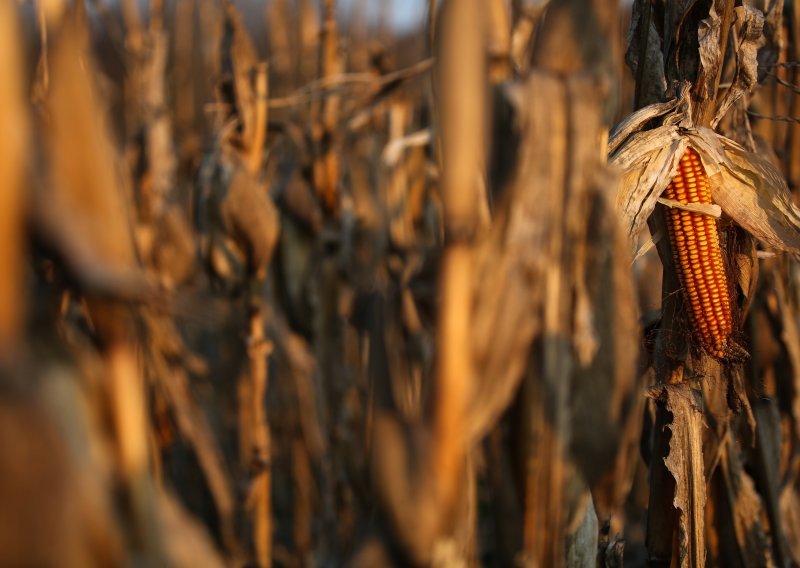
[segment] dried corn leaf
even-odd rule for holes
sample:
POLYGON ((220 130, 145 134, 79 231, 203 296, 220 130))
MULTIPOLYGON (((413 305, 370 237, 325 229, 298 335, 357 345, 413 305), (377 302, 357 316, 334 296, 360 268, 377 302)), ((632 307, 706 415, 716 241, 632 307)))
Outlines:
MULTIPOLYGON (((49 182, 34 194, 34 220, 37 236, 54 255, 70 278, 79 285, 85 295, 95 331, 104 342, 127 341, 134 334, 134 323, 125 305, 111 300, 142 300, 151 296, 153 289, 140 269, 134 245, 121 161, 108 127, 104 106, 95 86, 95 69, 91 55, 86 50, 87 28, 71 22, 65 24, 50 52, 52 80, 46 103, 47 119, 43 125, 46 152, 51 164, 49 182)), ((125 363, 115 368, 127 380, 133 376, 135 366, 127 358, 125 363)), ((118 410, 138 412, 137 403, 129 401, 118 410)))
POLYGON ((542 72, 533 72, 526 83, 507 92, 515 109, 520 133, 519 159, 506 202, 499 212, 489 237, 478 251, 477 297, 472 344, 478 382, 470 423, 477 438, 507 404, 526 365, 534 338, 541 337, 533 346, 537 371, 526 380, 521 399, 525 408, 526 448, 537 448, 527 459, 524 542, 530 556, 544 565, 556 565, 568 533, 566 518, 571 515, 582 495, 568 479, 587 480, 597 495, 601 514, 608 516, 620 503, 626 492, 635 443, 618 430, 600 441, 595 434, 609 421, 636 427, 629 413, 637 391, 633 382, 636 353, 628 348, 638 333, 629 276, 624 234, 619 230, 602 188, 615 184, 602 167, 591 139, 574 132, 600 132, 601 100, 585 93, 593 92, 591 78, 574 77, 564 81, 542 72), (549 101, 548 105, 530 104, 537 99, 549 101), (575 461, 570 450, 583 455, 575 461), (568 473, 579 469, 579 477, 568 473))
POLYGON ((226 543, 230 543, 233 530, 234 497, 230 484, 228 471, 224 463, 218 443, 212 431, 210 423, 195 399, 191 390, 187 374, 183 367, 189 367, 189 356, 177 330, 169 320, 145 311, 142 316, 148 331, 147 335, 150 339, 149 360, 154 367, 156 385, 160 388, 172 409, 175 422, 182 435, 191 445, 197 457, 198 462, 205 475, 209 490, 214 500, 220 520, 221 530, 226 543))
POLYGON ((239 144, 248 148, 259 127, 256 121, 257 94, 253 82, 254 72, 257 62, 256 52, 251 40, 245 29, 240 15, 233 2, 227 1, 225 5, 225 25, 221 45, 223 79, 219 89, 221 101, 229 106, 229 116, 235 116, 238 120, 239 144))
MULTIPOLYGON (((474 396, 470 437, 476 439, 487 430, 505 408, 516 390, 528 360, 530 343, 542 327, 541 309, 544 298, 543 284, 549 261, 546 252, 557 231, 558 200, 549 196, 552 186, 561 187, 564 182, 557 168, 538 142, 543 135, 562 136, 568 110, 564 105, 564 84, 543 73, 532 73, 524 87, 517 87, 508 94, 518 113, 525 137, 520 146, 520 162, 511 186, 512 196, 498 215, 489 238, 478 248, 476 261, 475 296, 481 300, 475 303, 472 330, 473 357, 477 382, 474 396), (559 107, 522 103, 531 100, 532 93, 538 93, 542 100, 551 101, 559 107)), ((556 159, 564 159, 558 150, 551 150, 556 159)))
POLYGON ((669 426, 672 434, 669 444, 669 453, 664 462, 675 481, 674 505, 679 511, 679 546, 680 564, 682 568, 705 566, 704 510, 706 498, 702 443, 703 416, 695 400, 695 393, 687 383, 680 385, 663 385, 657 388, 658 396, 664 400, 668 411, 672 414, 672 420, 669 426))
MULTIPOLYGON (((639 353, 629 347, 639 334, 638 317, 634 297, 626 235, 613 212, 615 205, 605 189, 618 183, 613 173, 596 173, 589 185, 596 184, 597 193, 593 198, 591 189, 583 198, 589 200, 584 209, 566 212, 567 233, 563 244, 575 253, 574 271, 575 303, 573 310, 573 346, 578 364, 574 368, 569 396, 571 410, 570 443, 571 456, 590 489, 598 513, 603 521, 618 512, 628 493, 636 460, 643 402, 635 368, 639 353), (571 241, 575 235, 568 228, 579 219, 585 219, 589 229, 585 235, 585 243, 571 241)), ((571 94, 570 99, 575 101, 572 119, 585 132, 592 132, 592 98, 571 94)), ((591 180, 592 162, 587 145, 572 142, 573 152, 591 180)), ((664 114, 669 104, 651 109, 664 114)), ((569 199, 577 203, 582 198, 577 194, 569 199)))
POLYGON ((762 157, 751 153, 729 139, 721 138, 727 160, 721 163, 721 177, 710 176, 713 198, 732 219, 767 246, 796 255, 800 255, 800 211, 793 203, 784 176, 769 161, 762 157))
MULTIPOLYGON (((708 17, 699 22, 697 32, 699 64, 698 77, 695 87, 698 91, 697 96, 701 102, 714 99, 720 68, 723 62, 723 53, 720 47, 720 43, 722 32, 723 20, 717 9, 716 2, 711 2, 708 17)), ((692 75, 687 75, 683 77, 688 79, 692 75)))
POLYGON ((645 125, 649 121, 664 115, 675 109, 679 102, 679 98, 674 98, 669 101, 662 103, 655 103, 644 107, 630 114, 613 128, 609 135, 609 139, 608 148, 609 154, 613 154, 619 146, 632 134, 640 131, 645 125))
MULTIPOLYGON (((596 349, 588 363, 575 370, 570 396, 572 414, 570 446, 574 459, 590 488, 596 509, 602 520, 618 512, 629 492, 633 469, 638 459, 638 447, 644 401, 635 368, 640 353, 630 346, 639 332, 636 307, 631 300, 634 296, 627 242, 613 216, 613 204, 602 195, 592 205, 592 212, 588 222, 590 229, 586 242, 586 265, 585 269, 588 329, 575 325, 596 339, 596 349)), ((575 307, 578 314, 584 310, 579 301, 575 307)))
POLYGON ((53 166, 52 192, 47 196, 48 202, 70 221, 69 230, 81 239, 82 244, 97 261, 123 270, 136 264, 132 237, 115 146, 108 132, 103 105, 94 85, 95 71, 91 56, 83 50, 82 31, 78 26, 68 26, 62 31, 59 42, 51 54, 52 75, 51 92, 48 100, 49 120, 47 131, 48 147, 53 166))
POLYGON ((783 22, 784 0, 764 0, 757 3, 757 8, 763 8, 764 18, 764 26, 763 30, 764 44, 758 51, 758 65, 760 72, 760 81, 766 75, 765 70, 770 69, 780 58, 784 50, 784 37, 783 22))
POLYGON ((666 126, 660 128, 635 134, 611 156, 610 164, 622 170, 622 180, 616 198, 616 206, 621 218, 622 228, 626 230, 633 251, 637 243, 639 234, 654 210, 659 198, 677 171, 678 164, 687 143, 681 136, 678 126, 666 126))
POLYGON ((764 15, 754 7, 748 5, 744 5, 735 8, 739 42, 736 55, 736 73, 731 84, 717 110, 711 126, 716 126, 728 111, 741 97, 750 92, 756 84, 758 63, 757 58, 758 49, 763 45, 764 15))

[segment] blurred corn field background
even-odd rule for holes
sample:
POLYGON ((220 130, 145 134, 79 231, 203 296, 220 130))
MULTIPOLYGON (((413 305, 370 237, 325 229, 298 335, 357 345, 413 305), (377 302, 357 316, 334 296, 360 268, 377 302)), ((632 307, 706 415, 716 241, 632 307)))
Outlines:
POLYGON ((800 12, 792 0, 267 0, 0 0, 0 567, 284 567, 331 566, 733 567, 800 566, 800 211, 794 206, 800 187, 800 12), (713 284, 727 295, 716 324, 702 277, 674 228, 687 210, 698 218, 686 227, 720 235, 713 284), (683 203, 664 197, 686 151, 704 184, 705 204, 683 203))

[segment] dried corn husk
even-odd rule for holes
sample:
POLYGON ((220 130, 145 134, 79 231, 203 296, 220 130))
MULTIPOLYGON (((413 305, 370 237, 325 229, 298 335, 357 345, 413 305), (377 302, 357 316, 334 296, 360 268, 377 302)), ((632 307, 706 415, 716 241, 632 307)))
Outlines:
POLYGON ((612 147, 618 148, 610 156, 610 163, 622 170, 622 180, 616 196, 616 205, 630 240, 633 245, 664 190, 676 173, 679 161, 687 146, 693 147, 700 155, 710 180, 714 202, 720 206, 723 212, 760 241, 765 247, 784 251, 796 255, 800 254, 800 211, 793 205, 786 182, 779 170, 767 160, 747 150, 732 140, 718 134, 709 128, 683 126, 687 121, 674 114, 659 128, 633 134, 624 141, 614 140, 612 147))

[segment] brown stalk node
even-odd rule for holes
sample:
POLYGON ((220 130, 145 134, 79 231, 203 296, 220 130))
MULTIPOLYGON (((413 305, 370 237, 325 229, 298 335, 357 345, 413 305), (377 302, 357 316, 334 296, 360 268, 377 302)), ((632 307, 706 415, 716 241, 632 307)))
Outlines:
MULTIPOLYGON (((716 219, 707 215, 671 207, 666 214, 667 226, 675 265, 688 308, 693 333, 703 348, 712 356, 719 359, 725 359, 732 345, 733 320, 728 282, 724 265, 716 219)), ((712 204, 711 191, 708 178, 698 153, 693 148, 687 148, 679 163, 678 171, 665 192, 664 196, 683 204, 712 204)))

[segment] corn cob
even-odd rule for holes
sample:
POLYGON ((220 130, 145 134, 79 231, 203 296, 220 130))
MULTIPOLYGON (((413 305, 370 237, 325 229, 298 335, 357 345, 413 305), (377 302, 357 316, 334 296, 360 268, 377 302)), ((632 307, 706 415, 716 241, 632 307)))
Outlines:
MULTIPOLYGON (((676 268, 688 307, 693 332, 704 349, 715 358, 725 358, 732 329, 732 319, 729 290, 720 247, 716 220, 710 216, 671 207, 665 215, 676 268)), ((684 204, 692 203, 711 204, 711 193, 707 175, 697 152, 691 148, 687 148, 679 163, 678 172, 665 192, 665 197, 684 204)))

